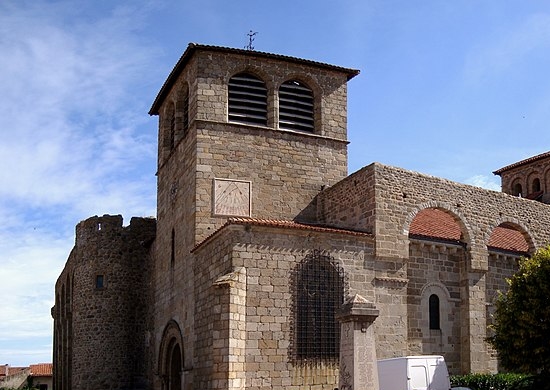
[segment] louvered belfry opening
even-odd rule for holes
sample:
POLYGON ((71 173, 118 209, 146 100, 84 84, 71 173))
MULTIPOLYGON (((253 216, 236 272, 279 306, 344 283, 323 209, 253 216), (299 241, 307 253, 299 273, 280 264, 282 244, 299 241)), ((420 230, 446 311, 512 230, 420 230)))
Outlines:
POLYGON ((228 106, 229 122, 267 126, 267 89, 264 82, 252 74, 246 73, 239 73, 229 80, 228 90, 229 94, 228 101, 228 106))
POLYGON ((294 271, 293 279, 294 301, 293 309, 294 313, 292 325, 294 337, 292 350, 293 360, 299 364, 338 363, 340 339, 340 325, 335 316, 336 311, 340 308, 343 303, 345 288, 345 280, 344 273, 332 257, 315 250, 300 263, 294 271))
POLYGON ((314 132, 314 111, 313 92, 309 87, 300 81, 291 80, 282 84, 279 89, 279 128, 285 129, 314 132))

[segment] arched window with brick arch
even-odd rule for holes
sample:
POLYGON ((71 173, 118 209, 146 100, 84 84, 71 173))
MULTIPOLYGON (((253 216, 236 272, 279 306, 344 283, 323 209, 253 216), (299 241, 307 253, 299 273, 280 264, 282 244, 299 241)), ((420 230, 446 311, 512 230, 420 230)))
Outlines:
POLYGON ((534 178, 531 185, 531 191, 532 193, 536 193, 541 191, 541 183, 539 178, 537 177, 538 178, 534 178))
POLYGON ((521 184, 518 179, 517 181, 514 181, 511 187, 511 193, 512 195, 521 197, 523 194, 523 189, 521 184))

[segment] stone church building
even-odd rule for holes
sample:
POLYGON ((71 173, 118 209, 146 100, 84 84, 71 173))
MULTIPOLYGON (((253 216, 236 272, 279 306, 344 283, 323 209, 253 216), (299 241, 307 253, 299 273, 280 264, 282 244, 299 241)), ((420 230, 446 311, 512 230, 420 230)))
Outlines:
POLYGON ((121 216, 95 216, 77 224, 75 245, 55 286, 54 327, 54 386, 56 390, 141 389, 306 389, 363 388, 376 389, 375 359, 420 354, 443 354, 452 373, 499 371, 498 357, 485 341, 497 292, 506 288, 505 279, 516 270, 519 256, 531 254, 550 240, 550 153, 539 155, 493 172, 502 178, 503 192, 495 192, 376 163, 347 176, 347 84, 359 71, 289 56, 222 47, 190 44, 161 88, 148 114, 158 116, 157 218, 134 218, 125 226, 121 216))

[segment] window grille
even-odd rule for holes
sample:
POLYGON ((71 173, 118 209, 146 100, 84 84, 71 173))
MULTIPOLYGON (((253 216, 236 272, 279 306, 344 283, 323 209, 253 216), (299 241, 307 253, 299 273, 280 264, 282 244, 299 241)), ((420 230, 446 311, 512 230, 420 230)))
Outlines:
POLYGON ((429 298, 429 330, 440 330, 440 302, 439 298, 436 294, 432 294, 429 298))
POLYGON ((267 126, 267 89, 264 82, 253 75, 246 73, 241 73, 232 77, 229 81, 228 90, 229 94, 228 99, 228 106, 229 122, 267 126))
POLYGON ((318 251, 314 251, 305 258, 294 270, 293 284, 294 302, 293 308, 294 312, 292 325, 293 333, 292 357, 295 362, 304 364, 313 363, 338 363, 340 339, 340 324, 335 317, 335 313, 343 304, 345 289, 345 280, 344 273, 333 258, 318 251))
POLYGON ((307 85, 295 80, 291 80, 282 84, 279 90, 279 128, 286 129, 313 132, 314 128, 313 94, 311 89, 307 85))

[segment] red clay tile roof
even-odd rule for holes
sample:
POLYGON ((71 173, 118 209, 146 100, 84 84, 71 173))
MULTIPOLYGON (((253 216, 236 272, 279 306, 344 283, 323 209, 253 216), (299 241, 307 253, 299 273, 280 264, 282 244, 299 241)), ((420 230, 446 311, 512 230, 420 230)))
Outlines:
POLYGON ((42 377, 47 376, 53 376, 53 364, 51 363, 42 363, 40 364, 31 364, 30 367, 30 371, 31 371, 30 375, 35 377, 40 376, 42 377))
POLYGON ((459 241, 461 238, 461 228, 451 215, 441 210, 433 208, 428 208, 421 211, 416 215, 411 224, 409 230, 409 234, 446 240, 459 241))
MULTIPOLYGON (((28 368, 26 367, 14 367, 8 366, 8 375, 13 375, 18 373, 28 368)), ((0 376, 4 377, 6 372, 5 371, 5 366, 0 366, 0 376)))
POLYGON ((493 172, 493 174, 498 175, 506 171, 519 166, 531 163, 535 161, 549 157, 550 157, 550 151, 534 156, 528 158, 501 168, 493 172))
POLYGON ((207 242, 222 229, 229 225, 249 225, 280 228, 286 228, 331 233, 336 233, 359 236, 371 236, 373 234, 365 232, 334 228, 317 225, 312 225, 285 220, 280 220, 264 219, 245 217, 233 217, 228 219, 226 223, 197 245, 192 250, 192 252, 199 248, 207 242))
MULTIPOLYGON (((411 224, 409 230, 409 235, 449 241, 461 241, 461 228, 451 215, 441 210, 433 208, 429 208, 421 211, 416 215, 411 224)), ((492 233, 488 245, 489 247, 500 250, 524 253, 528 252, 529 246, 527 242, 521 233, 515 229, 504 226, 497 226, 492 233)))
POLYGON ((497 226, 493 231, 489 241, 488 246, 493 248, 516 252, 521 252, 525 253, 529 251, 529 246, 527 242, 523 236, 519 231, 503 226, 497 226))

